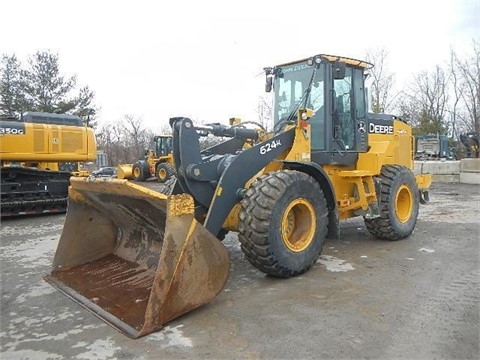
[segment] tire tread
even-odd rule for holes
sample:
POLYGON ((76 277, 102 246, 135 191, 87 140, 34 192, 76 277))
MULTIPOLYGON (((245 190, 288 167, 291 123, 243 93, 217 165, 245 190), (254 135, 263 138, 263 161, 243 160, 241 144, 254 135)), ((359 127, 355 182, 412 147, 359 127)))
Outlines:
MULTIPOLYGON (((312 183, 312 186, 318 186, 314 179, 303 173, 289 170, 276 171, 258 178, 246 192, 245 196, 241 202, 241 208, 239 216, 239 237, 242 251, 249 262, 258 269, 266 273, 274 276, 286 278, 299 275, 307 271, 312 266, 314 262, 307 264, 300 270, 296 271, 280 265, 270 249, 270 242, 268 235, 271 225, 272 209, 275 204, 280 198, 287 188, 296 182, 307 179, 312 183)), ((326 224, 327 212, 326 201, 320 188, 319 189, 319 195, 324 210, 325 226, 320 230, 324 240, 327 228, 326 224)), ((318 224, 319 227, 324 224, 318 224)))

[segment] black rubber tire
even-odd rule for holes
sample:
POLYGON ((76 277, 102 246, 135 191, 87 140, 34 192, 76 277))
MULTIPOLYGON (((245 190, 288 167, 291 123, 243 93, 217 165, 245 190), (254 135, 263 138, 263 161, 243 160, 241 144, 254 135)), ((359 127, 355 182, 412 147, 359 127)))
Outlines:
POLYGON ((159 163, 158 162, 156 166, 155 175, 156 177, 158 182, 163 183, 167 182, 172 176, 174 176, 175 171, 174 170, 170 165, 170 164, 163 162, 159 163), (161 177, 161 173, 159 175, 159 172, 166 173, 164 177, 161 177))
POLYGON ((145 181, 150 177, 150 171, 148 163, 144 160, 139 160, 133 165, 132 169, 133 179, 136 181, 144 182, 145 181))
POLYGON ((263 176, 256 180, 246 192, 241 202, 241 209, 239 215, 239 238, 242 250, 247 260, 256 268, 272 276, 286 278, 299 275, 307 271, 317 260, 322 250, 327 230, 327 221, 328 211, 326 201, 320 185, 310 176, 302 172, 287 170, 281 170, 263 176), (305 200, 311 205, 315 228, 312 239, 302 251, 293 251, 289 249, 282 238, 282 219, 289 206, 300 199, 305 200))
POLYGON ((417 221, 419 210, 419 193, 415 177, 411 170, 403 166, 397 165, 383 165, 379 179, 380 185, 377 191, 377 195, 379 202, 380 217, 372 219, 364 219, 368 231, 377 238, 389 240, 399 240, 408 237, 413 231, 417 221), (406 207, 405 214, 401 220, 396 210, 398 205, 398 201, 403 201, 406 207))
POLYGON ((229 233, 229 231, 224 229, 220 229, 219 233, 217 235, 217 239, 220 239, 218 240, 223 241, 228 233, 229 233))

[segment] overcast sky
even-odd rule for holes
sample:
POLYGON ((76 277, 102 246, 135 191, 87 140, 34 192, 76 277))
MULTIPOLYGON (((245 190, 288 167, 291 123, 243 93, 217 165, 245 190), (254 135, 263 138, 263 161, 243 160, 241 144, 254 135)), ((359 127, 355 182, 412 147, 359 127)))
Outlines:
POLYGON ((0 53, 15 54, 22 60, 39 50, 50 50, 59 54, 61 70, 66 75, 77 75, 79 85, 88 85, 96 94, 96 103, 101 109, 98 117, 101 122, 115 121, 127 114, 142 117, 146 126, 156 130, 172 116, 186 116, 208 122, 227 122, 229 117, 240 117, 245 120, 257 120, 256 107, 258 96, 263 95, 264 79, 261 68, 322 53, 362 58, 368 49, 386 48, 389 52, 389 67, 401 85, 412 74, 447 62, 451 46, 461 53, 471 48, 472 38, 480 38, 480 0, 415 0, 392 1, 354 0, 278 1, 246 0, 238 1, 180 0, 174 1, 6 0, 0 1, 2 30, 0 34, 0 53))

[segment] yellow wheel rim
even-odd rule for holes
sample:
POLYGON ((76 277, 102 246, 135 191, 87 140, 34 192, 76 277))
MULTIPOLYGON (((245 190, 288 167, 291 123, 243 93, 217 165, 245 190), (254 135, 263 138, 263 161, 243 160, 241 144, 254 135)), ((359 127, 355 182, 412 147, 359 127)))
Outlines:
POLYGON ((137 166, 135 169, 134 167, 133 174, 134 176, 138 178, 139 176, 140 178, 140 170, 137 166))
POLYGON ((293 200, 284 212, 282 217, 281 228, 282 238, 285 245, 289 250, 296 252, 300 252, 306 249, 311 243, 314 237, 316 226, 316 220, 315 211, 311 203, 305 199, 301 198, 293 200))
POLYGON ((165 169, 161 168, 158 171, 158 178, 163 180, 164 179, 167 177, 167 173, 165 169))
POLYGON ((397 217, 400 222, 405 223, 410 219, 413 211, 413 196, 411 191, 409 187, 403 184, 398 190, 396 194, 395 201, 395 212, 397 217))

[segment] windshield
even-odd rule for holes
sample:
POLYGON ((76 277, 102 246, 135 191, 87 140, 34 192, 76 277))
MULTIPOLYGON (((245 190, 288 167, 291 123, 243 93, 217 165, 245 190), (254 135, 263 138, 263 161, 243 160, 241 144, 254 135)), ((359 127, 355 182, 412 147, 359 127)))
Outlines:
POLYGON ((274 122, 276 126, 288 119, 296 119, 296 111, 300 108, 306 107, 315 110, 315 116, 309 120, 312 127, 312 149, 324 149, 325 145, 324 133, 325 119, 325 100, 324 96, 325 82, 325 64, 321 63, 314 74, 314 66, 308 66, 306 61, 278 68, 274 83, 275 96, 274 101, 274 122), (312 80, 312 86, 309 92, 307 90, 309 85, 312 80), (311 76, 314 75, 313 81, 311 76))
POLYGON ((157 137, 156 140, 156 150, 157 156, 165 156, 172 152, 172 137, 157 137))

